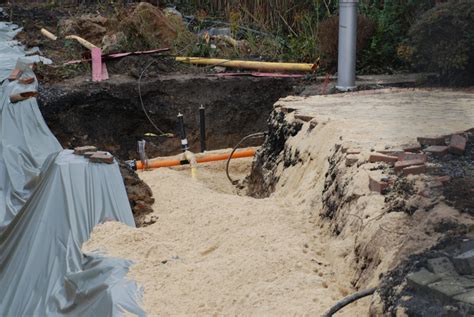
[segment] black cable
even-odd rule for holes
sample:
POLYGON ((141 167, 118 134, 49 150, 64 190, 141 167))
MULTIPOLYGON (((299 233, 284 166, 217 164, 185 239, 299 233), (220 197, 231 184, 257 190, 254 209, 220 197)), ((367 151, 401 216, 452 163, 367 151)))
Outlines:
POLYGON ((344 298, 338 302, 333 306, 325 313, 324 312, 323 317, 330 317, 338 311, 349 304, 359 299, 373 294, 376 290, 376 287, 357 292, 344 298))
POLYGON ((232 184, 235 185, 239 182, 238 181, 231 178, 229 174, 229 167, 230 161, 232 158, 232 156, 234 153, 243 142, 249 139, 256 138, 264 137, 266 134, 266 132, 260 132, 258 133, 254 133, 247 136, 241 139, 233 149, 228 159, 227 158, 226 169, 226 173, 227 177, 232 184))
POLYGON ((160 129, 158 127, 153 121, 147 112, 145 108, 144 103, 142 98, 141 89, 141 81, 142 77, 147 70, 152 64, 156 62, 156 60, 153 60, 144 68, 139 77, 138 84, 138 89, 139 97, 142 109, 146 116, 148 120, 154 128, 158 131, 161 136, 170 136, 170 134, 164 132, 160 129))

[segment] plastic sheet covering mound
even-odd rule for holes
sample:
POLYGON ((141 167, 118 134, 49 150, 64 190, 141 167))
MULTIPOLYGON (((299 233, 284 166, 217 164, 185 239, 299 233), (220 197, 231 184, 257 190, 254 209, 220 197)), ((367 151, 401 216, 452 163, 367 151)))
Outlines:
POLYGON ((41 115, 35 97, 14 103, 10 103, 10 95, 18 92, 35 90, 37 85, 23 85, 16 81, 10 82, 6 78, 16 66, 22 68, 24 76, 35 76, 27 64, 46 60, 39 56, 25 56, 25 51, 13 38, 19 29, 14 25, 0 22, 0 80, 1 84, 0 97, 0 316, 118 316, 129 313, 141 316, 146 315, 138 304, 142 295, 136 283, 125 278, 132 262, 126 260, 107 257, 99 253, 83 254, 81 248, 95 225, 106 220, 117 220, 134 227, 133 218, 117 163, 109 165, 89 162, 86 158, 73 154, 71 150, 63 150, 48 128, 41 115))

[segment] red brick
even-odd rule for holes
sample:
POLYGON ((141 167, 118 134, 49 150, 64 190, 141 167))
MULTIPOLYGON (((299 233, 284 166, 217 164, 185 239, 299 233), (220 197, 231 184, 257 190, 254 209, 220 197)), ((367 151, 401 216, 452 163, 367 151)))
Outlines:
POLYGON ((408 167, 419 165, 424 165, 425 161, 426 160, 420 159, 413 159, 415 160, 398 161, 395 163, 394 168, 396 172, 399 172, 403 170, 408 167))
POLYGON ((302 121, 307 122, 311 121, 314 117, 312 116, 300 114, 296 113, 298 114, 295 114, 295 119, 301 120, 302 121))
POLYGON ((443 186, 444 184, 440 181, 435 181, 437 180, 430 182, 429 185, 430 188, 438 188, 443 186))
POLYGON ((410 145, 403 148, 404 151, 407 152, 419 152, 421 149, 421 145, 419 144, 415 144, 417 145, 410 145))
POLYGON ((417 194, 419 195, 426 198, 430 198, 431 194, 431 191, 429 189, 425 189, 421 191, 417 194))
POLYGON ((286 113, 290 113, 295 111, 297 109, 293 108, 290 107, 285 106, 280 108, 282 112, 286 113))
POLYGON ((453 135, 451 138, 449 146, 449 152, 459 155, 463 155, 464 153, 467 141, 468 140, 464 137, 460 135, 453 135))
POLYGON ((112 164, 114 161, 114 159, 112 155, 108 153, 106 154, 96 153, 89 158, 91 162, 102 163, 112 164))
POLYGON ((369 188, 371 191, 375 191, 379 193, 382 193, 385 189, 389 187, 389 183, 387 182, 382 181, 378 181, 375 179, 369 176, 369 188))
POLYGON ((394 163, 399 159, 395 156, 390 156, 378 153, 374 153, 376 154, 371 154, 369 158, 369 162, 373 163, 376 162, 394 163))
POLYGON ((21 75, 23 72, 22 70, 18 69, 14 69, 10 74, 8 78, 11 81, 17 80, 21 75))
POLYGON ((443 185, 450 181, 451 179, 451 177, 447 175, 443 176, 436 177, 438 178, 436 180, 441 182, 442 184, 443 182, 443 185))
POLYGON ((19 82, 20 83, 24 85, 28 85, 31 84, 35 81, 34 77, 29 77, 27 78, 20 79, 18 80, 19 82))
POLYGON ((398 155, 397 154, 399 162, 400 161, 417 160, 422 160, 425 162, 427 161, 427 157, 426 154, 420 153, 402 153, 398 155))
POLYGON ((345 165, 347 166, 351 166, 357 163, 358 161, 358 157, 353 155, 348 155, 346 158, 345 165))
POLYGON ((427 146, 436 145, 443 145, 447 144, 445 142, 446 137, 444 136, 435 136, 431 137, 418 137, 417 140, 421 145, 429 145, 427 146))
POLYGON ((404 176, 411 174, 418 175, 416 174, 421 174, 426 172, 426 167, 423 163, 423 165, 418 165, 407 167, 403 169, 403 175, 406 175, 404 176))
POLYGON ((353 155, 360 154, 361 151, 358 149, 348 149, 346 153, 349 155, 353 155))
POLYGON ((432 146, 427 147, 429 148, 424 149, 424 152, 427 152, 432 154, 436 156, 443 156, 448 153, 449 146, 442 146, 434 145, 432 146))
POLYGON ((29 92, 23 92, 19 94, 13 95, 10 96, 10 100, 13 104, 14 103, 28 99, 32 97, 35 97, 39 94, 35 91, 31 91, 29 92))
POLYGON ((98 149, 94 146, 82 146, 80 147, 76 147, 74 150, 74 154, 78 155, 82 155, 87 152, 96 152, 97 150, 98 149))
POLYGON ((393 150, 376 150, 377 153, 381 153, 385 155, 393 156, 397 156, 405 152, 401 150, 397 150, 391 149, 393 150))

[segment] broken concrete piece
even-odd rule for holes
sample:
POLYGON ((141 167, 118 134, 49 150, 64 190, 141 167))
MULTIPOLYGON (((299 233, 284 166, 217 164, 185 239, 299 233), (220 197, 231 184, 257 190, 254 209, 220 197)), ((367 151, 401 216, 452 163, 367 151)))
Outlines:
POLYGON ((91 162, 102 163, 112 164, 114 161, 114 157, 109 153, 105 154, 101 153, 95 153, 89 158, 91 162))
POLYGON ((425 161, 424 159, 415 159, 411 160, 407 160, 399 161, 395 162, 394 167, 395 171, 398 172, 399 172, 408 167, 418 165, 422 165, 426 162, 425 161))
POLYGON ((472 274, 474 274, 474 249, 472 249, 457 256, 453 258, 453 262, 456 269, 459 274, 467 275, 472 274))
POLYGON ((424 152, 431 153, 432 155, 439 156, 443 156, 448 153, 449 146, 434 145, 432 146, 427 147, 429 148, 424 149, 424 152))
POLYGON ((395 156, 391 156, 379 153, 374 153, 376 154, 371 154, 369 158, 369 162, 373 163, 376 162, 383 162, 391 164, 395 163, 398 159, 399 158, 395 156))
POLYGON ((449 152, 455 154, 459 155, 463 155, 464 153, 467 141, 468 140, 464 137, 460 135, 457 134, 452 136, 449 145, 449 152))
POLYGON ((406 176, 411 174, 414 175, 426 173, 426 167, 423 163, 423 165, 416 165, 404 168, 402 171, 403 175, 405 175, 406 176))
POLYGON ((424 146, 441 145, 445 145, 445 136, 435 136, 431 137, 418 137, 417 140, 420 144, 424 146))
POLYGON ((80 147, 76 147, 74 150, 74 154, 79 155, 84 155, 84 153, 89 152, 97 152, 97 148, 94 146, 82 146, 80 147))

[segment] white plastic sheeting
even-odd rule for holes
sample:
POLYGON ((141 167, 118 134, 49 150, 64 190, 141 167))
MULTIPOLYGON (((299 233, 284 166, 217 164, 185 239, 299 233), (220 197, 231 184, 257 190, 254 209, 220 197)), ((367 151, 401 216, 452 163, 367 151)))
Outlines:
POLYGON ((134 227, 134 221, 117 163, 109 165, 89 162, 86 158, 74 154, 69 150, 63 150, 44 122, 34 97, 14 104, 10 102, 10 95, 20 92, 36 90, 36 84, 23 85, 18 82, 5 80, 16 66, 23 69, 23 76, 35 76, 26 64, 41 61, 49 61, 39 56, 25 56, 24 49, 12 40, 18 30, 14 25, 0 22, 0 82, 3 81, 0 94, 0 316, 119 316, 126 312, 141 316, 145 315, 138 303, 142 293, 137 285, 125 277, 131 261, 107 257, 97 253, 83 254, 80 246, 88 239, 94 225, 107 220, 117 220, 134 227))

